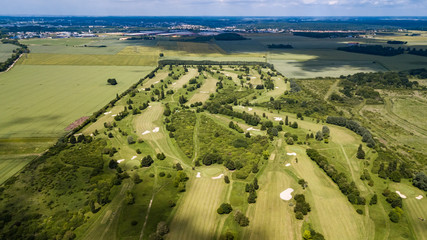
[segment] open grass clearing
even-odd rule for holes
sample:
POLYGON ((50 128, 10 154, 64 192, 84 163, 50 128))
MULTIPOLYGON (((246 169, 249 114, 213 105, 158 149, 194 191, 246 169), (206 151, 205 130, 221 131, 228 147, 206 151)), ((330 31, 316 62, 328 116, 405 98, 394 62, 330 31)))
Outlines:
POLYGON ((151 67, 105 67, 73 66, 31 66, 17 65, 10 71, 1 75, 0 80, 0 94, 6 103, 0 106, 0 111, 4 117, 0 118, 0 138, 33 137, 55 137, 63 133, 65 128, 71 123, 83 116, 89 116, 130 86, 151 71, 151 67), (115 86, 107 85, 106 80, 109 78, 116 78, 119 83, 115 86))
POLYGON ((183 85, 188 83, 190 79, 191 79, 197 76, 198 72, 197 69, 191 68, 190 68, 186 74, 179 78, 176 82, 172 83, 171 89, 176 90, 180 89, 184 86, 183 85))

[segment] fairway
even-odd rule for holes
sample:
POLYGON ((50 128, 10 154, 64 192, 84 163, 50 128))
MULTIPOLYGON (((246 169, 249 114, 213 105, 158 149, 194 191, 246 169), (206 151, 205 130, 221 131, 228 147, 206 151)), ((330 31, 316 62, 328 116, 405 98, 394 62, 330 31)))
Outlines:
POLYGON ((170 227, 171 231, 168 235, 168 239, 214 239, 215 234, 215 230, 218 224, 220 217, 216 211, 220 205, 225 193, 225 184, 223 179, 211 179, 211 177, 203 177, 201 178, 195 178, 188 183, 188 189, 183 198, 171 223, 170 227))
POLYGON ((0 75, 0 81, 1 85, 0 92, 3 101, 7 103, 0 106, 0 111, 4 117, 0 118, 0 138, 31 137, 59 136, 68 125, 83 116, 89 116, 103 106, 118 94, 126 90, 129 86, 145 76, 153 68, 149 67, 104 67, 52 66, 29 66, 17 65, 10 72, 0 75), (109 78, 116 78, 119 83, 115 86, 107 85, 106 80, 109 78))
POLYGON ((204 103, 205 101, 209 99, 210 94, 215 93, 216 88, 216 84, 218 81, 217 79, 213 78, 207 78, 204 83, 191 98, 188 102, 188 104, 192 104, 196 102, 200 102, 204 103))

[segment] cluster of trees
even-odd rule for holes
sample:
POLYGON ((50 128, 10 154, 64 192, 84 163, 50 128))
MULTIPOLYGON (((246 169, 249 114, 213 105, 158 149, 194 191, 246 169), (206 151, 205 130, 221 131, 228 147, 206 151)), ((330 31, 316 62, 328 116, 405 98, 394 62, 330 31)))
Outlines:
POLYGON ((108 84, 111 85, 117 85, 117 82, 115 78, 109 78, 107 81, 108 84))
POLYGON ((202 107, 211 113, 216 114, 221 114, 241 119, 245 121, 245 123, 253 126, 257 126, 260 123, 261 119, 256 113, 252 114, 251 114, 244 112, 239 112, 233 111, 233 109, 231 105, 222 105, 218 103, 208 102, 202 107))
POLYGON ((234 121, 230 121, 229 126, 230 128, 235 130, 239 133, 243 133, 244 132, 242 128, 236 123, 236 124, 232 122, 234 121))
POLYGON ((390 211, 389 216, 388 214, 390 220, 395 223, 397 223, 399 222, 402 215, 403 215, 402 204, 402 199, 397 193, 393 192, 392 193, 389 189, 385 189, 382 194, 386 197, 386 201, 390 204, 393 209, 390 211))
POLYGON ((185 192, 186 188, 186 183, 188 180, 189 179, 186 173, 183 171, 181 166, 179 164, 178 166, 179 162, 177 165, 177 174, 174 179, 173 182, 174 186, 177 187, 178 191, 181 192, 185 192))
POLYGON ((255 177, 252 183, 248 184, 248 182, 245 187, 245 191, 249 193, 249 195, 247 199, 248 203, 256 203, 256 200, 257 196, 256 192, 259 188, 258 181, 256 177, 255 177))
POLYGON ((311 225, 310 228, 304 231, 303 236, 303 240, 325 240, 324 236, 320 233, 315 231, 315 230, 311 228, 311 225))
POLYGON ((422 49, 418 49, 418 50, 414 48, 409 50, 408 49, 408 54, 416 55, 421 56, 427 56, 427 50, 422 49))
POLYGON ((405 41, 391 40, 390 40, 386 42, 388 43, 386 44, 407 44, 407 42, 405 41))
POLYGON ((6 71, 23 53, 29 53, 30 51, 26 45, 19 43, 19 41, 17 40, 7 39, 3 39, 0 41, 4 44, 12 44, 17 46, 20 48, 13 50, 12 56, 2 63, 0 63, 0 72, 6 71))
POLYGON ((389 47, 384 47, 381 45, 355 45, 351 46, 343 47, 338 47, 337 50, 345 51, 350 52, 360 53, 376 55, 385 56, 395 56, 404 53, 404 49, 400 47, 396 49, 397 48, 389 47))
POLYGON ((296 219, 302 220, 305 214, 306 216, 311 210, 310 204, 305 201, 305 196, 302 194, 296 194, 294 197, 296 204, 294 208, 294 211, 296 219))
POLYGON ((326 157, 322 156, 317 150, 313 149, 307 149, 306 152, 309 157, 318 164, 319 167, 323 169, 328 176, 336 183, 343 194, 346 195, 350 203, 358 205, 365 205, 366 201, 364 197, 360 196, 360 192, 357 188, 356 184, 353 181, 349 183, 347 178, 344 173, 337 171, 334 166, 327 161, 326 157))
POLYGON ((237 210, 234 216, 234 220, 242 227, 248 226, 249 224, 249 218, 242 213, 241 211, 237 210))
POLYGON ((129 115, 129 113, 127 109, 127 107, 125 107, 125 109, 117 114, 118 115, 114 116, 114 120, 117 121, 119 121, 123 119, 124 118, 129 115))
POLYGON ((152 240, 163 240, 165 235, 169 233, 170 230, 169 227, 166 222, 162 221, 157 224, 156 232, 150 234, 149 239, 152 240))
MULTIPOLYGON (((396 72, 377 72, 373 73, 357 73, 352 75, 348 75, 345 79, 351 82, 358 86, 369 86, 373 88, 411 88, 418 87, 419 83, 416 81, 409 81, 408 74, 401 72, 400 73, 396 72)), ((355 89, 354 84, 348 87, 351 87, 355 89)))
POLYGON ((201 61, 193 60, 180 60, 176 59, 178 60, 160 60, 158 63, 160 67, 162 67, 168 65, 194 65, 198 66, 201 65, 205 65, 200 68, 199 72, 204 71, 209 67, 205 67, 207 66, 218 65, 238 65, 245 66, 249 65, 256 66, 260 66, 264 68, 267 67, 273 70, 274 70, 274 65, 269 63, 264 62, 248 61, 217 61, 205 60, 201 61))
POLYGON ((220 33, 222 34, 215 35, 214 38, 215 40, 220 41, 225 41, 242 40, 248 40, 248 38, 246 38, 240 35, 241 34, 233 33, 220 33))
POLYGON ((415 176, 413 180, 413 185, 416 187, 425 191, 427 191, 427 175, 423 172, 418 172, 415 176))
POLYGON ((292 45, 288 44, 270 44, 269 43, 268 48, 281 49, 292 49, 293 47, 292 45))
MULTIPOLYGON (((165 118, 166 125, 166 129, 170 132, 169 136, 174 138, 179 147, 181 148, 185 155, 189 158, 193 157, 194 145, 193 137, 194 133, 194 129, 196 124, 196 115, 194 112, 187 110, 183 110, 174 113, 169 120, 169 118, 165 118)), ((166 105, 166 110, 165 108, 164 114, 170 114, 170 110, 169 105, 166 105)))
POLYGON ((400 182, 402 178, 413 178, 413 172, 408 164, 404 162, 395 154, 389 150, 379 149, 378 152, 378 156, 375 160, 371 171, 376 174, 380 177, 384 179, 390 179, 395 182, 400 182), (397 164, 400 162, 400 165, 397 164))
POLYGON ((154 161, 150 155, 146 155, 148 156, 143 157, 141 161, 141 167, 147 167, 151 166, 152 163, 154 163, 154 161))
POLYGON ((362 126, 357 122, 353 120, 346 119, 345 117, 333 116, 328 116, 326 120, 327 123, 345 127, 361 136, 362 136, 362 142, 366 142, 368 147, 372 148, 375 146, 375 142, 370 131, 365 128, 362 126))
POLYGON ((226 203, 222 203, 218 209, 217 208, 217 213, 220 214, 227 214, 231 213, 231 212, 233 209, 231 205, 232 204, 226 203))

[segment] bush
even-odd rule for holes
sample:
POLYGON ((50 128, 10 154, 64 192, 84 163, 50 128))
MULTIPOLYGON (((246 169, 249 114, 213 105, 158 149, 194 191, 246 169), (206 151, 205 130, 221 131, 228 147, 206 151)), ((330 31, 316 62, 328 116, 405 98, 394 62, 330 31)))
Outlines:
POLYGON ((217 213, 220 214, 228 214, 233 210, 231 205, 227 203, 222 203, 218 209, 217 208, 217 213))
POLYGON ((141 162, 141 167, 147 167, 151 166, 151 164, 155 161, 150 157, 152 156, 148 155, 144 157, 141 162))
POLYGON ((363 215, 363 210, 361 209, 357 209, 356 212, 361 215, 363 215))
POLYGON ((238 210, 237 210, 234 216, 234 220, 241 226, 244 227, 249 225, 249 220, 243 213, 238 210))

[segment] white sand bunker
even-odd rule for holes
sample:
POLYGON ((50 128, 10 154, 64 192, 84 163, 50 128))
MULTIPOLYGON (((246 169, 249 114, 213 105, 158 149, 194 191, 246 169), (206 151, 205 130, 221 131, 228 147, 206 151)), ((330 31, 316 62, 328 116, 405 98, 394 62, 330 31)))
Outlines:
POLYGON ((396 192, 401 198, 405 199, 408 198, 404 195, 399 192, 401 191, 396 191, 396 192))
POLYGON ((212 177, 212 179, 219 179, 223 177, 224 175, 225 174, 220 174, 220 175, 216 177, 212 177))
POLYGON ((295 190, 291 188, 289 188, 284 191, 280 193, 280 198, 287 201, 291 199, 292 199, 292 195, 290 194, 295 190))
POLYGON ((248 108, 248 111, 252 111, 252 108, 248 108))
POLYGON ((202 177, 201 176, 201 173, 199 171, 196 176, 198 178, 202 177))
POLYGON ((120 163, 124 161, 126 159, 124 159, 117 160, 118 163, 120 163))
POLYGON ((104 115, 107 115, 112 113, 110 110, 109 112, 105 112, 104 115))
POLYGON ((172 84, 172 85, 176 85, 176 82, 172 84))
POLYGON ((154 133, 155 132, 159 132, 159 127, 156 127, 155 130, 154 128, 152 132, 154 133))
POLYGON ((288 163, 284 166, 288 167, 292 164, 288 163))
POLYGON ((111 116, 113 117, 118 116, 115 114, 113 115, 111 116))
POLYGON ((275 87, 277 89, 280 87, 275 87))
POLYGON ((420 196, 414 197, 419 200, 420 200, 424 197, 422 195, 418 195, 420 196))
POLYGON ((274 120, 277 121, 282 121, 282 118, 280 117, 274 117, 274 120))
POLYGON ((153 83, 155 84, 160 83, 158 82, 160 81, 156 81, 156 82, 153 83))
POLYGON ((150 132, 150 131, 146 131, 141 134, 144 135, 151 133, 150 132))
POLYGON ((134 156, 130 159, 133 160, 138 157, 136 156, 134 156))
POLYGON ((294 152, 290 153, 287 153, 287 155, 291 156, 295 156, 298 155, 294 152))

